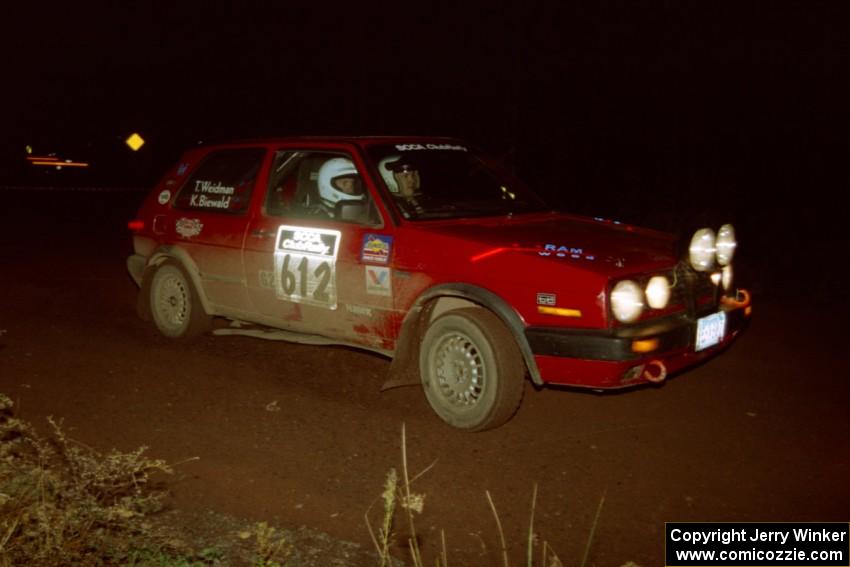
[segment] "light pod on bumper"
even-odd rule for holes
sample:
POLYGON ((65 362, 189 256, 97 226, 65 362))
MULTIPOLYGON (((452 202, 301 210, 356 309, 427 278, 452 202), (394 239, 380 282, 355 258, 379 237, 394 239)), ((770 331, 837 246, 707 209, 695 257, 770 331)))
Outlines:
POLYGON ((702 272, 711 270, 714 265, 716 253, 716 241, 714 231, 708 228, 703 228, 696 231, 691 240, 689 248, 689 260, 694 269, 702 272))
POLYGON ((617 320, 624 323, 632 322, 638 319, 644 307, 644 301, 643 292, 638 284, 631 280, 622 280, 616 284, 611 293, 611 305, 613 313, 617 320))
POLYGON ((725 224, 718 230, 716 241, 716 256, 718 264, 722 266, 726 266, 730 264, 734 255, 735 249, 737 245, 734 228, 731 224, 725 224))

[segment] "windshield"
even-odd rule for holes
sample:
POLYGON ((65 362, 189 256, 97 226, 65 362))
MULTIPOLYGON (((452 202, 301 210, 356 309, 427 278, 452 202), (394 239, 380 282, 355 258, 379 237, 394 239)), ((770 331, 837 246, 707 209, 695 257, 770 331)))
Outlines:
POLYGON ((490 167, 477 155, 463 146, 454 144, 414 144, 390 144, 370 147, 367 152, 374 166, 380 173, 380 177, 404 217, 413 220, 459 218, 474 216, 495 216, 549 210, 542 200, 510 175, 501 173, 490 167))

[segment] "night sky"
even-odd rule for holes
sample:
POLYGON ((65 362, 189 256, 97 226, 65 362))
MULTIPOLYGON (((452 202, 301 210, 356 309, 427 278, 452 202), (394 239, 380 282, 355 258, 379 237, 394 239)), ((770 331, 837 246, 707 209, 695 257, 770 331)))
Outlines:
POLYGON ((99 9, 62 6, 14 7, 2 24, 3 79, 0 185, 43 182, 24 169, 24 145, 93 163, 72 182, 124 186, 148 186, 184 148, 199 141, 297 134, 435 134, 460 137, 501 157, 553 205, 578 212, 679 230, 683 218, 735 221, 757 247, 772 246, 771 264, 794 266, 778 249, 825 257, 824 246, 845 246, 836 197, 846 191, 850 85, 849 9, 842 3, 632 3, 599 5, 467 3, 356 3, 356 10, 329 3, 269 2, 216 7, 181 3, 117 3, 99 9), (123 140, 136 130, 149 142, 137 155, 123 147, 123 140))

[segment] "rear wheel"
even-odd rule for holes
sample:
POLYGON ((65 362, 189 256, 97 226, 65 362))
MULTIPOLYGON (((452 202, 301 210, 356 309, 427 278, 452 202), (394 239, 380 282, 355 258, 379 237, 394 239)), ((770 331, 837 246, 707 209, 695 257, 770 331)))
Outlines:
POLYGON ((211 318, 204 310, 199 297, 191 281, 182 268, 172 261, 166 261, 156 269, 151 279, 149 303, 152 318, 158 330, 166 337, 177 339, 188 339, 207 332, 211 325, 211 318))
POLYGON ((491 429, 508 421, 517 410, 523 395, 525 368, 521 354, 511 333, 494 314, 482 308, 463 308, 445 313, 432 322, 425 334, 420 351, 420 374, 426 396, 432 408, 447 423, 458 428, 473 431, 491 429))

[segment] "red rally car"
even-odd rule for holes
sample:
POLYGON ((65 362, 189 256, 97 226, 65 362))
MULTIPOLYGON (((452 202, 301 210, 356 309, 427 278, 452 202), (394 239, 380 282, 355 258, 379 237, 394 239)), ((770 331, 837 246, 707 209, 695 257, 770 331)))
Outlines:
POLYGON ((736 242, 732 225, 698 230, 680 255, 673 235, 611 222, 554 212, 500 165, 454 138, 290 138, 211 145, 189 149, 149 194, 130 226, 135 251, 127 260, 129 272, 140 287, 139 312, 167 336, 182 340, 211 330, 213 316, 232 321, 213 332, 316 344, 341 344, 367 349, 392 358, 387 386, 420 383, 433 410, 450 425, 467 430, 491 429, 509 420, 520 404, 526 376, 536 385, 556 384, 608 389, 662 381, 669 375, 717 353, 739 333, 751 313, 749 294, 733 286, 732 263, 736 242))

